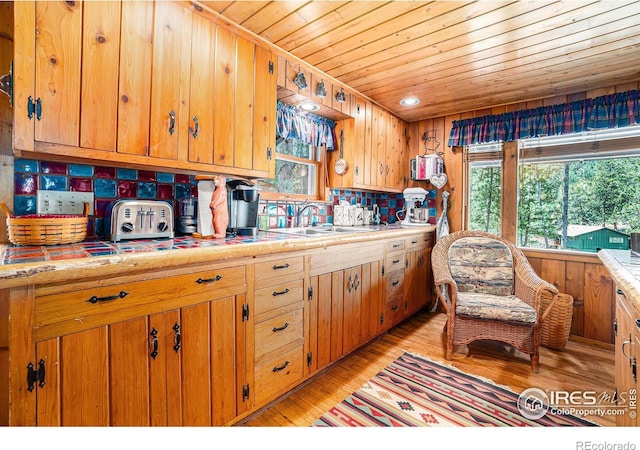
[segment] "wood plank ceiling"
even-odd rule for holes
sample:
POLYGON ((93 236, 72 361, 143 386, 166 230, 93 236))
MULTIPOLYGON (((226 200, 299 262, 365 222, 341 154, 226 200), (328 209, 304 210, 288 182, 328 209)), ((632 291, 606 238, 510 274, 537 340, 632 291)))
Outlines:
POLYGON ((482 1, 200 1, 206 6, 358 91, 409 122, 494 106, 553 97, 637 81, 640 77, 640 1, 569 1, 482 1), (408 95, 420 99, 419 105, 411 107, 400 106, 399 101, 408 95))

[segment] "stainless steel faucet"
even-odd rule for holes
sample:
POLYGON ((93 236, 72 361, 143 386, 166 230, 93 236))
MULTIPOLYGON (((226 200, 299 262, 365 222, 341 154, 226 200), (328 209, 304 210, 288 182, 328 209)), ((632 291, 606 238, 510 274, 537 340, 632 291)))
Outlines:
POLYGON ((322 204, 314 203, 310 203, 308 199, 304 199, 306 200, 296 207, 295 219, 296 218, 295 224, 296 228, 301 226, 301 216, 307 209, 314 208, 316 209, 316 213, 323 206, 322 204))

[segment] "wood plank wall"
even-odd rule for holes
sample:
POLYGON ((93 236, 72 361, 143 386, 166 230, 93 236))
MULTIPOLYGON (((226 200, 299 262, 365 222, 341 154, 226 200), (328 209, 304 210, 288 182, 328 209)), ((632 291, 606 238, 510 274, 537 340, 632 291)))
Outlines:
MULTIPOLYGON (((536 272, 544 279, 557 286, 560 291, 574 296, 574 312, 570 335, 612 344, 614 340, 613 335, 613 324, 615 301, 615 293, 612 280, 596 255, 576 255, 571 252, 541 251, 526 251, 536 272)), ((447 142, 451 127, 453 121, 493 114, 499 114, 538 107, 569 102, 640 88, 640 81, 563 96, 506 105, 491 106, 484 109, 409 123, 410 149, 410 157, 425 153, 421 137, 426 130, 436 130, 437 140, 441 143, 438 151, 442 151, 449 183, 442 189, 450 192, 448 217, 451 231, 465 229, 465 223, 463 219, 465 198, 464 185, 464 169, 461 149, 448 147, 447 142)), ((515 223, 503 228, 503 233, 515 237, 515 223)), ((437 199, 438 217, 441 213, 441 196, 439 190, 437 199)), ((410 182, 410 186, 429 187, 423 182, 410 182)), ((510 147, 505 145, 505 154, 513 154, 508 151, 510 147)), ((503 180, 510 185, 518 180, 503 180)))

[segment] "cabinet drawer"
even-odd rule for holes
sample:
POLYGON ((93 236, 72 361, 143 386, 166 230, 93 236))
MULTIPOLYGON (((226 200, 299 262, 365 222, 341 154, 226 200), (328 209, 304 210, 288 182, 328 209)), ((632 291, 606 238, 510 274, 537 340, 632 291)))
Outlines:
POLYGON ((405 239, 405 249, 409 251, 418 250, 431 247, 434 245, 434 235, 433 231, 428 233, 422 233, 418 235, 405 239))
POLYGON ((298 280, 285 282, 256 290, 255 302, 256 316, 277 308, 292 304, 303 300, 303 279, 301 278, 298 280))
POLYGON ((388 273, 405 268, 405 255, 404 251, 388 253, 385 259, 385 273, 388 273))
POLYGON ((404 311, 402 304, 402 299, 389 303, 387 303, 384 310, 384 317, 383 328, 387 329, 388 328, 398 323, 402 318, 404 311))
POLYGON ((36 290, 35 324, 36 328, 64 321, 82 321, 86 316, 101 315, 141 305, 166 301, 173 302, 187 298, 206 301, 246 291, 245 266, 238 266, 169 277, 122 284, 117 284, 86 289, 68 290, 53 294, 39 295, 36 290))
POLYGON ((275 284, 285 281, 294 280, 299 278, 302 279, 304 271, 304 263, 303 256, 290 256, 264 262, 258 262, 255 266, 255 277, 256 287, 275 284))
POLYGON ((301 380, 303 376, 304 358, 303 345, 300 344, 282 352, 263 362, 257 365, 255 369, 255 402, 259 404, 269 399, 275 394, 287 388, 301 380))
POLYGON ((404 240, 400 239, 396 239, 398 240, 392 240, 386 243, 386 251, 388 252, 392 252, 400 250, 404 250, 404 244, 405 246, 404 240))
POLYGON ((255 325, 255 358, 258 359, 270 352, 298 340, 304 338, 303 319, 303 302, 300 302, 300 308, 264 321, 255 325))
POLYGON ((389 273, 386 279, 386 302, 387 304, 402 300, 404 295, 404 270, 389 273))

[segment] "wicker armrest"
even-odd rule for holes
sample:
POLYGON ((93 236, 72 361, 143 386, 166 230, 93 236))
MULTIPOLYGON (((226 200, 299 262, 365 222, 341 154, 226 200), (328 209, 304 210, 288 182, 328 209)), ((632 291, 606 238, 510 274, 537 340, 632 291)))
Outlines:
POLYGON ((540 305, 540 299, 542 295, 549 295, 554 297, 558 295, 558 290, 555 286, 539 277, 523 255, 518 255, 515 270, 515 293, 518 297, 532 306, 540 313, 539 309, 540 305))

